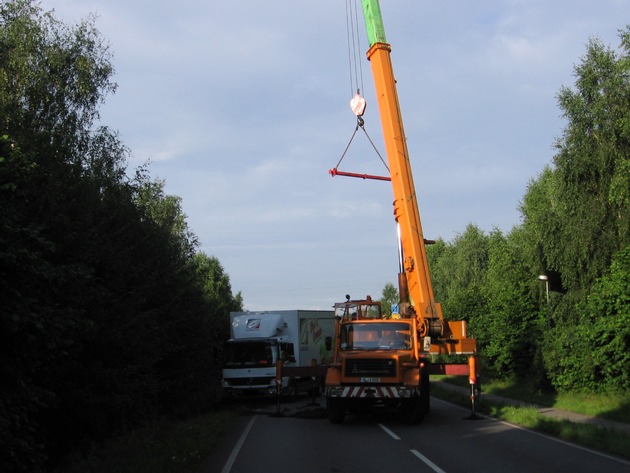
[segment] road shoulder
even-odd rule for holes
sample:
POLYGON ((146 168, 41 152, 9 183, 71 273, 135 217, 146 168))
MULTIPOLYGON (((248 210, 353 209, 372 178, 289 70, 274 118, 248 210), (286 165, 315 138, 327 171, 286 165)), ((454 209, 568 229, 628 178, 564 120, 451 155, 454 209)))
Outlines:
MULTIPOLYGON (((538 405, 491 394, 482 393, 480 402, 483 406, 484 399, 497 403, 522 407, 532 407, 538 410, 542 416, 559 420, 563 420, 575 423, 592 425, 602 428, 624 433, 630 436, 630 424, 572 412, 538 405)), ((441 380, 432 380, 432 383, 438 384, 443 389, 464 394, 468 394, 468 389, 464 387, 455 385, 441 380)))

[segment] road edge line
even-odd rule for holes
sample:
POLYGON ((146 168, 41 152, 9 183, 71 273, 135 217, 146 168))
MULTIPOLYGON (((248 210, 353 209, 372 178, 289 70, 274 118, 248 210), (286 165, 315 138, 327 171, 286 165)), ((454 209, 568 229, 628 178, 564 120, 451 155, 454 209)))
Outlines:
POLYGON ((246 427, 235 446, 220 473, 229 473, 249 433, 258 415, 254 415, 246 427))
MULTIPOLYGON (((580 450, 588 452, 595 455, 627 465, 630 465, 630 461, 626 460, 623 458, 587 447, 537 431, 533 429, 515 424, 509 422, 483 413, 483 417, 496 421, 517 429, 529 432, 530 433, 574 448, 580 450)), ((437 398, 431 397, 438 401, 458 408, 461 410, 467 411, 469 410, 457 404, 435 397, 437 398)))

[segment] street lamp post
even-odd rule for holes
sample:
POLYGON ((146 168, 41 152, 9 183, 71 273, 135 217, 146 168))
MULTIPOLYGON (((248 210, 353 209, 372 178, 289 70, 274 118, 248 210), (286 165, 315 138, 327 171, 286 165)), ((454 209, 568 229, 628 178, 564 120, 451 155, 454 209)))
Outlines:
POLYGON ((548 328, 552 327, 551 326, 550 317, 550 308, 549 279, 547 275, 540 275, 539 274, 538 279, 545 282, 546 302, 546 315, 548 328))

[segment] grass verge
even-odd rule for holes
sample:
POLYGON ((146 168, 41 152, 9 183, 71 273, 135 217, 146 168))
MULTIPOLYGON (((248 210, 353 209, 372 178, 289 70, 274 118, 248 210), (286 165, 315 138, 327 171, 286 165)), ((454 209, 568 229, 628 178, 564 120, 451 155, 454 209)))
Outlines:
POLYGON ((186 421, 175 423, 165 420, 135 431, 115 440, 98 446, 86 457, 71 459, 71 466, 63 470, 63 473, 196 473, 214 448, 234 424, 238 415, 236 411, 218 410, 186 421))
MULTIPOLYGON (((630 423, 630 393, 620 394, 546 393, 529 386, 509 381, 499 381, 491 380, 483 383, 482 388, 483 394, 492 394, 529 403, 607 419, 623 422, 630 423)), ((434 379, 441 379, 449 383, 468 388, 468 381, 466 377, 457 376, 435 376, 434 379)))
MULTIPOLYGON (((478 412, 499 419, 587 447, 629 458, 628 444, 630 446, 630 435, 591 425, 575 423, 564 420, 553 419, 543 416, 535 407, 515 407, 484 399, 482 394, 482 400, 478 408, 478 412)), ((465 407, 470 407, 470 400, 467 394, 456 392, 440 387, 438 383, 432 383, 432 395, 465 407)), ((484 385, 484 393, 489 392, 484 385)), ((531 396, 526 401, 532 402, 531 396)))

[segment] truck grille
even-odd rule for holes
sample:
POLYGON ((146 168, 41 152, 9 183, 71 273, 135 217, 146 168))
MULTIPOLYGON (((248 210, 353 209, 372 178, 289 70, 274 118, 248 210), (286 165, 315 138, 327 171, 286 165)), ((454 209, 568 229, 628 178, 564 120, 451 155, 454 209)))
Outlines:
POLYGON ((345 359, 344 374, 347 377, 396 377, 396 361, 393 359, 345 359))

